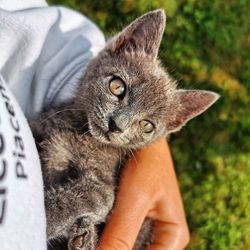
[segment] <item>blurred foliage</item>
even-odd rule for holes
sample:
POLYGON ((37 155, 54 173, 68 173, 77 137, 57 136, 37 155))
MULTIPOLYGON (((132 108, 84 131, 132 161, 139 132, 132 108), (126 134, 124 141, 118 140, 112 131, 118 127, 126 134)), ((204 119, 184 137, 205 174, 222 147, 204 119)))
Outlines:
POLYGON ((250 131, 250 22, 249 14, 250 6, 250 0, 216 0, 212 1, 202 0, 157 0, 153 1, 145 0, 132 1, 112 0, 103 1, 91 0, 50 0, 50 3, 69 6, 83 13, 96 22, 106 35, 110 36, 140 15, 152 9, 164 8, 168 16, 166 29, 160 51, 160 57, 170 73, 179 81, 179 87, 209 89, 220 93, 221 97, 217 103, 204 114, 192 121, 179 133, 171 137, 171 145, 180 183, 191 233, 191 242, 188 249, 239 250, 245 250, 250 249, 250 131))

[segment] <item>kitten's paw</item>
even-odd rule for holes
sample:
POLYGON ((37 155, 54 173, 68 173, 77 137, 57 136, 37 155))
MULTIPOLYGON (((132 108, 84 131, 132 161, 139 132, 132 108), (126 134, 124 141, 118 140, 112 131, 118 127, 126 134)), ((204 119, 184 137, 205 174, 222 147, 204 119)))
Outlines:
POLYGON ((84 231, 82 235, 78 235, 81 234, 81 233, 79 229, 77 224, 73 224, 70 229, 69 235, 68 246, 68 250, 80 250, 84 249, 84 238, 86 234, 84 231))
POLYGON ((76 220, 76 221, 71 227, 69 231, 68 244, 68 250, 94 250, 96 245, 96 235, 94 223, 93 225, 88 218, 83 217, 76 220))

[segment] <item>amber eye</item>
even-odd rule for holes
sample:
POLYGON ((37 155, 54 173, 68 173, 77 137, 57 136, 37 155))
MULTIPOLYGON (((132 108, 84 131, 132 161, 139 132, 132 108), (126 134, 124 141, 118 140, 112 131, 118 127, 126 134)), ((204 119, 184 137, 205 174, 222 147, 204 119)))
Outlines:
POLYGON ((110 83, 109 87, 112 94, 113 94, 119 98, 120 98, 120 99, 124 97, 125 93, 125 83, 119 78, 115 78, 111 80, 110 83))
POLYGON ((153 131, 154 127, 154 126, 150 121, 146 120, 142 120, 139 122, 141 129, 142 127, 143 132, 146 133, 151 133, 153 131))

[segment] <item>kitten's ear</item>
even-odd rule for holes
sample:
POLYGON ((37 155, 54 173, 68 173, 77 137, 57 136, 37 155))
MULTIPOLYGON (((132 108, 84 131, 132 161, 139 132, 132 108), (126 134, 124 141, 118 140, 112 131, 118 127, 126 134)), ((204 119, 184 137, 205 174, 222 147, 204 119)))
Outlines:
POLYGON ((175 94, 173 99, 176 104, 171 109, 168 116, 167 128, 169 132, 174 132, 180 130, 188 121, 204 112, 206 110, 219 98, 219 95, 214 92, 209 91, 197 90, 176 90, 175 94))
POLYGON ((114 53, 119 52, 124 50, 138 52, 136 51, 140 51, 145 53, 155 58, 157 55, 160 44, 165 27, 165 14, 163 10, 160 9, 155 11, 150 12, 140 17, 133 22, 127 27, 116 37, 114 39, 111 44, 111 51, 114 53))

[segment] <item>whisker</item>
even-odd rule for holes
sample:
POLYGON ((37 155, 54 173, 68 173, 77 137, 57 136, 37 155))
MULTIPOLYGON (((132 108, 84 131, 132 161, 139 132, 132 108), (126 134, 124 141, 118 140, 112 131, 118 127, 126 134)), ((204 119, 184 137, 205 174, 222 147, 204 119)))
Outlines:
POLYGON ((50 115, 41 121, 41 125, 43 123, 49 119, 50 119, 60 113, 67 111, 84 111, 81 109, 64 109, 62 110, 56 111, 56 112, 50 115))
POLYGON ((90 130, 87 130, 87 131, 82 134, 84 135, 90 132, 90 130))
POLYGON ((137 165, 138 163, 138 162, 134 154, 133 150, 129 148, 129 151, 134 159, 136 163, 137 165))
POLYGON ((91 122, 87 122, 81 126, 81 130, 83 128, 91 122))
POLYGON ((118 147, 119 151, 119 165, 118 169, 119 171, 122 165, 122 158, 121 160, 122 156, 122 150, 119 148, 118 147))
POLYGON ((49 241, 48 239, 47 244, 48 246, 52 248, 53 246, 50 239, 49 241))

